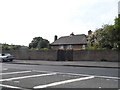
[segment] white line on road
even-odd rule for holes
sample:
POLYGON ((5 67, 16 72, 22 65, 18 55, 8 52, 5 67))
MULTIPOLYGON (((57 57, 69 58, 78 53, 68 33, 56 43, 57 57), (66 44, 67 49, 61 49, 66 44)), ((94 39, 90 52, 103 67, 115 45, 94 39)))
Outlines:
POLYGON ((0 84, 1 87, 4 87, 16 89, 22 89, 19 87, 12 86, 0 84))
POLYGON ((93 75, 96 77, 100 78, 104 78, 115 79, 120 79, 119 77, 115 77, 105 76, 101 76, 93 75))
POLYGON ((92 75, 94 74, 90 75, 86 74, 81 74, 69 73, 64 73, 58 72, 56 73, 63 74, 73 75, 86 76, 94 76, 99 78, 103 78, 116 79, 120 79, 119 77, 114 77, 108 76, 104 76, 92 75))
POLYGON ((51 83, 49 84, 36 86, 32 88, 36 89, 45 88, 53 86, 55 86, 63 84, 72 83, 73 82, 85 80, 94 78, 94 76, 88 76, 90 77, 85 77, 81 78, 73 79, 63 81, 51 83))
POLYGON ((21 71, 17 72, 13 72, 5 73, 0 73, 0 75, 3 75, 14 74, 26 73, 30 72, 32 71, 21 71))
MULTIPOLYGON (((62 72, 54 72, 58 74, 78 75, 78 76, 94 76, 99 78, 120 79, 119 77, 112 77, 112 76, 99 76, 99 75, 93 75, 93 74, 76 74, 76 73, 62 73, 62 72)), ((36 71, 36 70, 34 70, 35 72, 42 72, 42 71, 36 71)), ((50 72, 50 71, 44 71, 44 72, 50 72)), ((52 72, 52 71, 51 72, 52 72)))
POLYGON ((50 73, 54 73, 51 71, 44 71, 32 70, 34 72, 39 72, 50 73))
POLYGON ((0 79, 0 81, 8 81, 20 79, 30 78, 43 76, 54 75, 57 73, 48 73, 50 74, 45 74, 33 75, 28 76, 18 77, 6 79, 0 79))

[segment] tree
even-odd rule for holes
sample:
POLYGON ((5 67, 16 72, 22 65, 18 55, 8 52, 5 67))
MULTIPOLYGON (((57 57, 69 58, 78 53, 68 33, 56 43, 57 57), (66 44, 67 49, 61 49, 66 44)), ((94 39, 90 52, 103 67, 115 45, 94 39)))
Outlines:
POLYGON ((100 48, 104 49, 102 48, 109 49, 116 49, 120 50, 120 15, 118 15, 118 18, 115 18, 114 23, 114 25, 107 25, 107 24, 102 26, 102 28, 96 29, 94 33, 91 35, 87 37, 89 37, 88 40, 89 44, 88 42, 88 47, 92 48, 95 47, 95 49, 100 48))
POLYGON ((14 44, 10 45, 5 43, 0 45, 2 45, 2 50, 20 50, 22 49, 25 50, 29 48, 26 46, 16 45, 12 45, 14 44))
POLYGON ((101 37, 100 44, 102 48, 105 48, 110 49, 114 48, 114 46, 116 42, 115 43, 116 37, 115 39, 113 33, 115 30, 113 25, 105 25, 104 24, 103 29, 101 33, 101 37))
POLYGON ((49 48, 49 41, 45 39, 44 39, 41 37, 37 37, 33 38, 33 39, 29 45, 30 50, 32 48, 40 50, 41 49, 45 48, 49 48))
POLYGON ((115 36, 114 37, 116 40, 116 44, 118 49, 120 50, 120 14, 119 17, 115 19, 114 28, 115 28, 114 33, 115 36))
POLYGON ((116 33, 116 29, 115 29, 114 25, 103 25, 102 28, 96 29, 96 31, 92 34, 94 35, 91 35, 90 39, 89 39, 91 44, 89 44, 97 49, 97 48, 101 48, 104 49, 102 48, 107 49, 117 48, 117 44, 118 40, 116 36, 118 33, 116 33))

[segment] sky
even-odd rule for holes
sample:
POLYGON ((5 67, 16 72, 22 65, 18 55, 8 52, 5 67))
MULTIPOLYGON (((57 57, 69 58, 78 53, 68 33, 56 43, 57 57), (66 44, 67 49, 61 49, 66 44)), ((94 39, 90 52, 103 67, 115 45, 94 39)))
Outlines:
POLYGON ((71 34, 72 32, 75 34, 85 34, 87 35, 88 30, 90 30, 94 31, 98 28, 100 28, 105 24, 114 24, 114 20, 118 15, 118 1, 120 0, 0 0, 0 43, 5 43, 9 44, 22 45, 28 46, 34 37, 44 37, 42 38, 49 40, 51 44, 54 40, 54 36, 57 34, 58 38, 62 36, 67 36, 71 34))

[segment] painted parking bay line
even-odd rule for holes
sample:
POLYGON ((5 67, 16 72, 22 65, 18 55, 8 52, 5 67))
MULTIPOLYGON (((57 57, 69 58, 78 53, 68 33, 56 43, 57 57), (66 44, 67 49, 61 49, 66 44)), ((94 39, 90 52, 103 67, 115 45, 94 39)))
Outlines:
POLYGON ((32 71, 21 71, 17 72, 13 72, 5 73, 0 73, 0 75, 3 75, 14 74, 26 73, 30 72, 32 71))
POLYGON ((49 84, 36 86, 32 88, 36 89, 45 88, 53 86, 57 86, 58 85, 70 83, 78 81, 86 80, 94 78, 94 76, 88 76, 90 77, 85 77, 81 78, 73 79, 63 81, 51 83, 49 84))
POLYGON ((9 90, 9 87, 10 88, 14 90, 14 89, 25 90, 29 90, 31 89, 27 89, 19 87, 8 85, 6 85, 0 84, 1 88, 2 87, 8 88, 8 89, 9 90))
POLYGON ((12 78, 4 79, 0 79, 0 81, 8 81, 21 79, 29 78, 38 77, 45 76, 54 75, 58 73, 49 73, 47 74, 41 74, 35 75, 25 76, 12 78))
MULTIPOLYGON (((119 77, 115 77, 113 76, 114 77, 110 76, 104 76, 100 75, 102 76, 91 74, 86 74, 80 73, 82 74, 78 73, 79 74, 75 73, 64 73, 60 72, 56 72, 54 73, 61 74, 66 74, 71 75, 84 76, 94 76, 98 78, 103 78, 116 79, 120 79, 119 77)), ((32 71, 39 72, 46 72, 46 73, 51 71, 43 71, 34 70, 32 71)), ((51 72, 51 73, 52 73, 53 72, 51 72)))
POLYGON ((12 86, 0 84, 1 87, 11 88, 16 89, 22 89, 19 87, 12 86))

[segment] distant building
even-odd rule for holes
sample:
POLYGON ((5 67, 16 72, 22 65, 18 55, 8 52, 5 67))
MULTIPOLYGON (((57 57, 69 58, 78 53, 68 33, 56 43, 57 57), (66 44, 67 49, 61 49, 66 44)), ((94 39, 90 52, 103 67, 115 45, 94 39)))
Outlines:
POLYGON ((75 35, 73 33, 71 34, 69 35, 71 36, 66 36, 60 37, 58 40, 56 35, 55 37, 55 41, 51 44, 51 49, 58 50, 58 49, 67 50, 81 50, 86 48, 87 42, 87 38, 85 34, 75 35))

